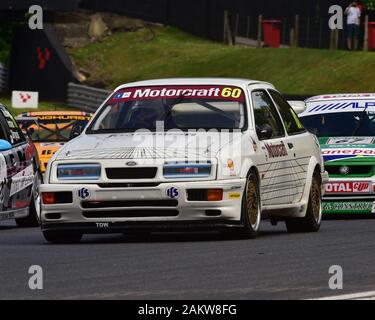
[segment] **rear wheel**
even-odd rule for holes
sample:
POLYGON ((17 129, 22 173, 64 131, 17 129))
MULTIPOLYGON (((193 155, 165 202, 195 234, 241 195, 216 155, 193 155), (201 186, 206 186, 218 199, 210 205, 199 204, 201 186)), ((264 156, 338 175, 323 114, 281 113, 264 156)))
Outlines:
POLYGON ((62 244, 77 243, 81 241, 83 235, 80 233, 74 233, 63 231, 50 231, 46 230, 48 231, 43 231, 43 235, 46 240, 51 243, 62 244))
POLYGON ((243 235, 247 238, 252 239, 256 238, 259 232, 261 219, 260 195, 258 182, 255 173, 251 172, 248 176, 243 197, 242 204, 242 219, 244 226, 243 231, 243 235))
POLYGON ((286 221, 286 225, 288 232, 315 232, 319 231, 321 223, 322 217, 322 212, 321 189, 321 181, 319 173, 315 171, 312 178, 312 182, 310 192, 308 205, 306 215, 304 218, 288 218, 286 221))
POLYGON ((27 217, 15 219, 18 227, 26 228, 33 227, 38 227, 40 224, 40 211, 41 207, 40 202, 41 201, 39 192, 40 186, 42 182, 42 177, 39 171, 38 171, 35 176, 34 182, 32 190, 32 196, 30 205, 29 214, 27 217))

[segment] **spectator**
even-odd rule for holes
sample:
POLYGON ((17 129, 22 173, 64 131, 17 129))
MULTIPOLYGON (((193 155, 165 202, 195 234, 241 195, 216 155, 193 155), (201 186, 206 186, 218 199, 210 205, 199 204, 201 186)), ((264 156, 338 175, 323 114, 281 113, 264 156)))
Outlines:
POLYGON ((359 29, 360 23, 361 11, 358 6, 358 3, 354 1, 346 8, 345 13, 347 16, 347 45, 349 50, 353 50, 352 49, 356 50, 358 49, 358 45, 359 29), (354 42, 354 46, 353 48, 353 44, 354 42))

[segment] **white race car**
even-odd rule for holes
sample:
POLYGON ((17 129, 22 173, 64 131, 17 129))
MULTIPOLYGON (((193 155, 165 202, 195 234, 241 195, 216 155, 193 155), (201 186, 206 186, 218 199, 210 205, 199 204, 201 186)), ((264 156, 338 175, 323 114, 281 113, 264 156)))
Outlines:
POLYGON ((272 222, 285 221, 289 232, 315 232, 319 230, 322 212, 321 201, 323 186, 327 179, 317 138, 305 130, 290 106, 271 84, 252 80, 204 78, 198 79, 167 79, 137 82, 119 86, 106 100, 96 113, 82 134, 62 147, 49 162, 45 176, 45 184, 41 186, 42 202, 42 231, 47 241, 54 242, 77 242, 87 233, 121 233, 133 230, 140 232, 149 231, 225 229, 233 230, 249 238, 255 238, 259 230, 261 218, 270 218, 272 222))
POLYGON ((326 184, 325 195, 323 199, 323 215, 328 216, 355 214, 356 215, 371 216, 375 215, 375 93, 349 93, 347 94, 328 94, 309 98, 305 102, 305 108, 300 108, 300 119, 308 129, 316 134, 319 140, 325 162, 325 167, 329 174, 329 183, 326 184))

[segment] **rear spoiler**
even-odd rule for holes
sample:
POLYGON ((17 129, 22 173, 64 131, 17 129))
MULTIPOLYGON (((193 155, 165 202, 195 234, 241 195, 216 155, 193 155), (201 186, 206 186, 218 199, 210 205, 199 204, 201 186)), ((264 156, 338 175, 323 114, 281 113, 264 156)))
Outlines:
POLYGON ((305 102, 303 101, 288 101, 289 104, 292 108, 297 114, 303 113, 305 111, 307 107, 305 102))

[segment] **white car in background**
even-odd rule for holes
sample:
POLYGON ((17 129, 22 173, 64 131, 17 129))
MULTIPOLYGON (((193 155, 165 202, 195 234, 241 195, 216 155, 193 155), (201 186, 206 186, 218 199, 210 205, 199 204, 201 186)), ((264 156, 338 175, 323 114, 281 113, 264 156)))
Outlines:
POLYGON ((110 95, 96 113, 82 134, 62 147, 49 162, 45 176, 45 184, 41 186, 42 202, 42 232, 49 242, 77 242, 87 233, 122 233, 128 230, 147 231, 224 229, 237 232, 249 238, 255 238, 259 231, 261 218, 270 218, 272 222, 285 221, 289 232, 318 232, 321 222, 321 198, 323 186, 327 179, 317 138, 304 129, 291 107, 271 84, 252 80, 234 79, 201 78, 197 79, 164 79, 131 83, 120 86, 110 95))
POLYGON ((348 94, 328 94, 309 98, 305 102, 305 109, 299 116, 305 127, 317 135, 325 162, 325 167, 329 174, 329 181, 326 185, 325 195, 323 199, 323 215, 328 216, 352 214, 366 216, 373 216, 375 212, 375 93, 350 93, 348 94))

